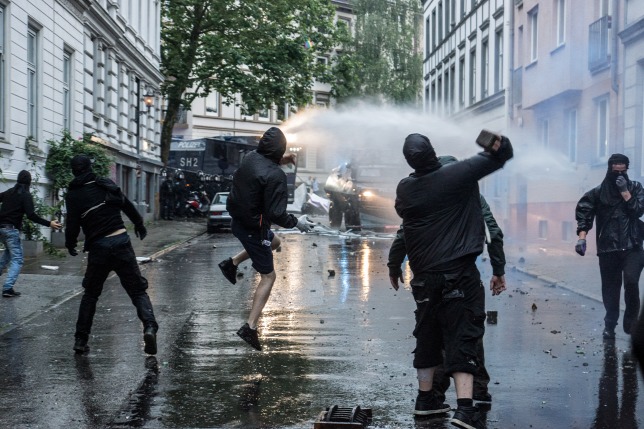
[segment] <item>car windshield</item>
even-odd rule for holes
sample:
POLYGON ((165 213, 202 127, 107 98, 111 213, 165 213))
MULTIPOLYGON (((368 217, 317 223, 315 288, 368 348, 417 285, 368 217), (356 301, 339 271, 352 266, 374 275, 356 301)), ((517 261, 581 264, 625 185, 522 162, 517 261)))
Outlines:
POLYGON ((213 204, 226 204, 226 203, 228 196, 227 194, 217 194, 215 197, 213 204))

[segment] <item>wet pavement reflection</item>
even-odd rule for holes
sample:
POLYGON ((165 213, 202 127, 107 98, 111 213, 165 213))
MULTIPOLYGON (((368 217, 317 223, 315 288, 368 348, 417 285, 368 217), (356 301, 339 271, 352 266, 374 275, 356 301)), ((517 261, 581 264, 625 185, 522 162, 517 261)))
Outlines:
MULTIPOLYGON (((372 428, 449 428, 449 418, 415 419, 411 416, 418 385, 412 365, 414 304, 408 285, 410 272, 406 270, 406 286, 395 292, 389 284, 386 263, 390 240, 379 237, 342 237, 283 234, 281 251, 275 254, 277 281, 259 326, 263 352, 253 350, 234 334, 247 317, 257 276, 247 261, 235 286, 225 281, 216 264, 241 249, 238 242, 227 232, 202 237, 142 267, 160 325, 157 357, 143 355, 141 329, 132 306, 116 280, 110 280, 99 303, 88 355, 76 356, 71 350, 79 296, 6 331, 0 337, 0 398, 6 405, 0 416, 0 427, 173 428, 310 428, 321 411, 331 406, 372 408, 372 428)), ((488 428, 644 428, 644 408, 637 402, 644 382, 629 354, 628 337, 621 332, 613 343, 601 340, 603 309, 601 303, 550 285, 512 270, 507 275, 509 290, 499 297, 487 296, 486 309, 498 312, 498 324, 486 324, 485 347, 493 403, 487 412, 488 428)), ((486 285, 491 275, 488 260, 478 263, 486 285)), ((11 302, 3 302, 2 323, 11 322, 11 302)), ((453 388, 447 392, 446 404, 457 406, 453 388)))

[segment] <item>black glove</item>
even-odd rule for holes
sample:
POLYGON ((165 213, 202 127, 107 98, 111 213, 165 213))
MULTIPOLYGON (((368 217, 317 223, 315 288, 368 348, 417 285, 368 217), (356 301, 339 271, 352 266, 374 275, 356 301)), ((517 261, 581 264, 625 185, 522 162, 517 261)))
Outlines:
POLYGON ((136 236, 142 240, 147 236, 147 230, 143 224, 138 224, 140 225, 135 225, 134 229, 135 233, 136 236))
POLYGON ((78 254, 77 250, 76 249, 72 247, 68 247, 68 253, 72 256, 77 256, 78 254))
POLYGON ((584 239, 579 239, 575 247, 575 250, 579 255, 584 256, 586 251, 586 240, 584 239))
POLYGON ((622 176, 619 176, 616 180, 616 185, 620 192, 627 192, 628 190, 627 186, 628 184, 627 180, 622 176))

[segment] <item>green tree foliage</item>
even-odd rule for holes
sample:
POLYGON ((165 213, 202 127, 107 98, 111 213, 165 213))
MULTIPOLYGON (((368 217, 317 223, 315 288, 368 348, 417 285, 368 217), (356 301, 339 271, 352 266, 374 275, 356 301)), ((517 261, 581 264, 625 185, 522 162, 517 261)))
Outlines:
POLYGON ((110 169, 114 161, 108 154, 104 147, 96 143, 91 140, 91 134, 85 134, 82 139, 74 139, 68 131, 64 131, 60 140, 48 140, 49 148, 45 166, 45 170, 52 182, 55 195, 61 190, 65 191, 61 197, 60 204, 64 199, 64 194, 69 184, 74 177, 71 170, 70 162, 73 157, 80 154, 86 155, 93 160, 92 167, 93 171, 99 176, 104 177, 109 177, 110 169))
POLYGON ((274 105, 281 107, 287 103, 297 106, 306 105, 311 99, 310 89, 314 79, 323 76, 326 66, 316 61, 316 56, 325 55, 336 45, 334 17, 335 12, 329 0, 222 0, 214 1, 192 0, 165 0, 162 9, 162 71, 167 78, 162 87, 167 100, 167 108, 161 135, 162 161, 167 162, 173 126, 181 107, 188 109, 195 97, 203 97, 214 91, 220 92, 223 102, 229 105, 235 102, 235 94, 241 94, 243 112, 251 114, 274 105))
POLYGON ((356 15, 355 25, 352 34, 346 34, 331 72, 326 79, 332 86, 332 95, 339 103, 357 97, 397 104, 415 104, 421 99, 422 77, 422 63, 420 37, 422 16, 420 0, 354 0, 352 4, 356 15))

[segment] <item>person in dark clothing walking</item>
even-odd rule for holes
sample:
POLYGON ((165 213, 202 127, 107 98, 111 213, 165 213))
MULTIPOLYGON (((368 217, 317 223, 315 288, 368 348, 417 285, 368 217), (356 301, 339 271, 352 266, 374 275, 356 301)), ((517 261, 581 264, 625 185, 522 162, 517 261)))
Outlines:
POLYGON ((66 201, 68 212, 65 244, 70 255, 77 256, 77 238, 81 228, 85 236, 83 251, 89 251, 88 264, 82 284, 85 291, 81 300, 76 326, 74 350, 79 354, 89 351, 88 342, 98 299, 102 292, 104 283, 111 271, 115 271, 137 311, 137 315, 143 324, 145 353, 154 355, 157 351, 156 335, 158 327, 147 291, 148 281, 141 275, 131 243, 121 216, 122 210, 134 224, 135 235, 142 240, 148 235, 142 217, 116 184, 109 179, 97 177, 92 171, 90 158, 84 155, 77 155, 70 161, 74 178, 69 185, 66 201))
POLYGON ((644 191, 641 184, 628 178, 629 158, 622 154, 613 154, 608 160, 608 169, 604 179, 600 185, 585 193, 576 206, 577 234, 579 238, 574 250, 583 257, 586 252, 586 237, 596 217, 597 225, 596 240, 602 287, 602 298, 606 312, 604 320, 605 326, 603 333, 604 339, 615 339, 615 326, 618 324, 622 278, 624 286, 625 313, 623 320, 623 331, 629 335, 640 310, 639 280, 643 265, 642 237, 639 226, 639 219, 644 213, 644 191))
MULTIPOLYGON (((503 248, 503 234, 495 219, 485 198, 481 195, 481 206, 486 228, 486 242, 493 274, 490 283, 490 290, 494 291, 492 295, 497 295, 506 289, 505 272, 505 254, 503 248)), ((390 282, 395 291, 399 289, 399 281, 404 283, 401 266, 407 253, 406 250, 402 226, 398 231, 393 241, 389 252, 388 263, 390 282)), ((491 402, 492 398, 488 390, 490 378, 485 366, 484 349, 482 338, 477 342, 477 356, 480 363, 478 370, 474 375, 473 386, 473 400, 479 402, 491 402)), ((438 403, 443 403, 445 399, 445 393, 450 385, 450 377, 444 370, 444 365, 439 365, 434 372, 432 391, 438 403)), ((443 166, 458 161, 452 156, 440 156, 439 161, 443 166)), ((437 410, 429 409, 422 409, 418 409, 413 414, 420 415, 426 415, 437 414, 437 410)))
MULTIPOLYGON (((506 137, 499 136, 484 152, 465 160, 442 166, 438 160, 434 149, 427 137, 419 134, 410 134, 405 141, 402 152, 414 172, 399 183, 396 192, 395 209, 402 219, 405 247, 414 277, 410 283, 417 306, 415 330, 416 344, 414 363, 419 381, 419 389, 415 411, 426 412, 447 412, 449 407, 435 400, 431 390, 436 367, 443 364, 446 372, 454 378, 458 406, 451 420, 453 425, 463 428, 485 428, 485 422, 477 408, 473 406, 473 379, 480 365, 477 353, 477 343, 484 333, 485 308, 485 293, 475 261, 484 248, 485 228, 481 207, 478 180, 501 168, 513 155, 512 145, 506 137)), ((499 284, 493 295, 503 290, 499 284)))
POLYGON ((24 262, 20 234, 24 214, 30 220, 41 225, 55 229, 59 229, 63 226, 56 220, 48 221, 42 218, 35 213, 33 200, 29 190, 32 178, 28 171, 23 170, 18 173, 16 185, 8 190, 0 193, 0 201, 3 205, 0 209, 0 240, 3 244, 5 249, 0 260, 0 274, 9 266, 2 292, 2 296, 7 298, 20 296, 22 294, 13 289, 24 262))
POLYGON ((274 268, 272 251, 280 246, 280 240, 271 230, 271 224, 274 223, 284 228, 297 228, 302 232, 309 232, 315 224, 304 215, 298 218, 286 212, 288 198, 287 181, 284 171, 280 168, 280 164, 295 163, 295 154, 285 155, 287 143, 286 138, 279 128, 272 127, 263 134, 256 149, 245 156, 240 166, 234 173, 231 191, 227 200, 227 209, 232 219, 231 230, 244 248, 240 253, 219 263, 219 267, 226 278, 232 283, 236 283, 237 266, 250 257, 254 269, 260 273, 260 281, 255 292, 251 309, 247 323, 242 326, 237 333, 241 338, 257 350, 262 350, 257 331, 257 324, 262 311, 269 298, 276 276, 274 268))

